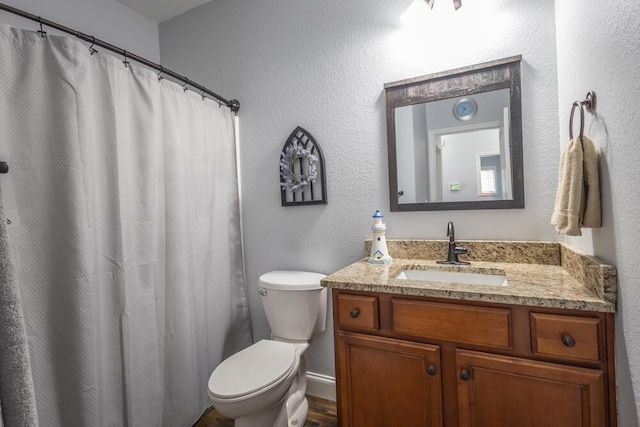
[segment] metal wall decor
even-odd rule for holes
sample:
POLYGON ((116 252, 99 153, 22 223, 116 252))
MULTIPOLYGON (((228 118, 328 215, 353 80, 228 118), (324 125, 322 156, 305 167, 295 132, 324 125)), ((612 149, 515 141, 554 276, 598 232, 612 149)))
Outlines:
POLYGON ((280 156, 279 167, 281 195, 282 206, 290 206, 320 204, 327 204, 325 169, 323 156, 321 148, 311 134, 304 129, 298 126, 291 134, 284 145, 280 156))

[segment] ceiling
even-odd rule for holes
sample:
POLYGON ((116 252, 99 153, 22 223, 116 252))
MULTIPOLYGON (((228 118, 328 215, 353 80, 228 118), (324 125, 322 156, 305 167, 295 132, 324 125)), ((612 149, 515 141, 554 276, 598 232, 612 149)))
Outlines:
POLYGON ((174 17, 187 11, 193 8, 209 2, 210 0, 116 0, 120 3, 155 22, 159 23, 174 17))

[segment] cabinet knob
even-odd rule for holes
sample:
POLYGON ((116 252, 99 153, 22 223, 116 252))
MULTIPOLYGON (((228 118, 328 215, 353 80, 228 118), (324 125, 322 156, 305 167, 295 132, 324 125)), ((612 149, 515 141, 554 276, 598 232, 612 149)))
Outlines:
POLYGON ((436 366, 432 364, 428 366, 427 371, 428 375, 432 376, 436 375, 437 371, 436 366))
POLYGON ((350 315, 353 318, 357 318, 359 316, 360 312, 361 311, 357 308, 353 308, 355 309, 351 310, 350 315))
POLYGON ((568 334, 564 334, 561 339, 563 344, 567 347, 574 347, 575 345, 575 339, 568 334))
POLYGON ((467 369, 462 369, 459 374, 459 378, 464 381, 468 381, 470 379, 470 375, 467 369))

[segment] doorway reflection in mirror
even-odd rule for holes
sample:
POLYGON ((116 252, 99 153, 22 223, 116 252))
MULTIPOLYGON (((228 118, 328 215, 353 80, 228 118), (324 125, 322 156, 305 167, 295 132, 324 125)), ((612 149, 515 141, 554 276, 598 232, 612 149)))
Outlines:
POLYGON ((510 92, 508 88, 476 94, 471 98, 450 98, 395 108, 398 187, 404 193, 398 203, 422 203, 513 199, 509 129, 510 111, 510 92), (477 110, 469 111, 457 107, 461 100, 474 105, 477 110), (470 114, 472 118, 466 118, 464 114, 470 114), (457 183, 454 189, 450 183, 457 183))

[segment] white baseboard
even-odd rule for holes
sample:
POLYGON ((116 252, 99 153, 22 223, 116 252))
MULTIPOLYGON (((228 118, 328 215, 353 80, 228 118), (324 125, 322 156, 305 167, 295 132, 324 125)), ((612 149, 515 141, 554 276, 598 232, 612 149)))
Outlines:
POLYGON ((309 395, 333 401, 336 401, 336 385, 335 378, 330 376, 311 372, 307 372, 307 387, 306 394, 309 395))

